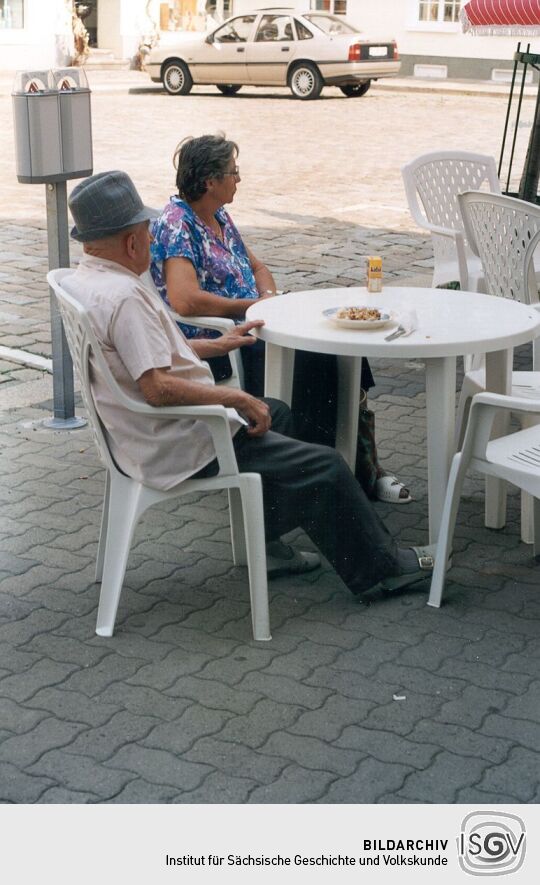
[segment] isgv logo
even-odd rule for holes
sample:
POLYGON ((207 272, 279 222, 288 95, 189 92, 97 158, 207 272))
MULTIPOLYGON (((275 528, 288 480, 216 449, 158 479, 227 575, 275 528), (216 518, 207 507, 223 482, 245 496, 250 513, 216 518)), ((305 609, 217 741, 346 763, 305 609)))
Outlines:
POLYGON ((464 818, 458 842, 458 851, 460 867, 468 874, 480 876, 509 874, 518 870, 523 864, 526 848, 526 833, 524 823, 518 816, 506 813, 489 811, 490 812, 473 812, 464 818))

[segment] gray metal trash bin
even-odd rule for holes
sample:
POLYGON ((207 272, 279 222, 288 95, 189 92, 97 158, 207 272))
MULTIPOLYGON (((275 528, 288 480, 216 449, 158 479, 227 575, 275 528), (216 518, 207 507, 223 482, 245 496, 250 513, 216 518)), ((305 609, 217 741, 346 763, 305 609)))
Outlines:
MULTIPOLYGON (((44 183, 46 195, 49 269, 70 266, 67 206, 67 179, 87 177, 93 172, 90 93, 85 72, 80 68, 64 68, 55 70, 23 71, 16 75, 12 96, 14 119, 17 176, 20 183, 44 183)), ((73 369, 70 355, 54 293, 50 288, 51 334, 53 373, 54 417, 45 421, 45 426, 55 429, 68 430, 85 425, 86 421, 74 415, 74 390, 73 369)))
POLYGON ((72 178, 82 178, 93 173, 90 91, 84 71, 79 68, 65 68, 53 71, 25 71, 17 74, 12 95, 15 131, 17 178, 22 183, 41 183, 65 181, 72 178))

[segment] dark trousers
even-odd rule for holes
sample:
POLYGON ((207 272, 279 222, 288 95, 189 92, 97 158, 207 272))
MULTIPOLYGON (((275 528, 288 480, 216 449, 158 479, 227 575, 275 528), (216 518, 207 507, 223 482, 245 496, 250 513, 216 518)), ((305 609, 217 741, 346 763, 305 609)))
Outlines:
MULTIPOLYGON (((295 354, 292 405, 294 419, 295 435, 302 440, 334 447, 336 438, 338 381, 337 356, 299 350, 295 354)), ((264 342, 259 340, 256 344, 241 350, 245 376, 245 390, 255 396, 262 397, 264 393, 264 365, 265 357, 264 342)), ((364 359, 362 363, 361 385, 365 391, 375 385, 368 361, 364 359)))
MULTIPOLYGON (((301 442, 288 436, 292 426, 290 409, 280 401, 268 399, 272 415, 272 430, 261 437, 250 438, 243 428, 235 435, 233 442, 240 471, 260 473, 262 480, 266 539, 270 541, 299 526, 308 534, 353 593, 364 592, 385 577, 399 572, 396 544, 342 458, 333 448, 301 442)), ((218 471, 216 461, 200 472, 208 476, 218 471)))

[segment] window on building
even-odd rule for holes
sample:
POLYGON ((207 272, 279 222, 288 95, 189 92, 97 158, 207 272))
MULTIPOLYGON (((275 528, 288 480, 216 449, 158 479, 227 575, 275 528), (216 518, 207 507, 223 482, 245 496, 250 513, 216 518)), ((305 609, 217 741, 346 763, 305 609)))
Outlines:
POLYGON ((232 0, 210 0, 206 0, 205 7, 206 13, 215 16, 221 17, 222 19, 230 17, 232 11, 232 0))
POLYGON ((310 8, 319 11, 324 11, 336 14, 345 15, 347 12, 347 0, 311 0, 310 8))
POLYGON ((450 24, 459 22, 459 16, 461 4, 461 0, 419 0, 418 9, 418 19, 420 22, 443 23, 450 24))
POLYGON ((22 29, 24 26, 24 0, 0 0, 0 28, 9 29, 22 29))

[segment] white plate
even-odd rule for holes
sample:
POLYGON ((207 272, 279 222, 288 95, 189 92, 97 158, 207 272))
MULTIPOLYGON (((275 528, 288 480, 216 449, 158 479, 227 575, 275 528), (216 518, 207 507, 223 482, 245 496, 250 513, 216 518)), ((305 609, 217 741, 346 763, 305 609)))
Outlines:
MULTIPOLYGON (((388 313, 380 311, 381 317, 377 320, 353 320, 345 318, 338 318, 337 313, 344 308, 343 306, 322 310, 323 317, 334 324, 344 328, 355 329, 375 329, 383 327, 394 321, 394 317, 388 313)), ((365 306, 350 305, 344 307, 357 307, 360 308, 365 306)), ((368 309, 373 309, 374 305, 365 308, 368 309)))

